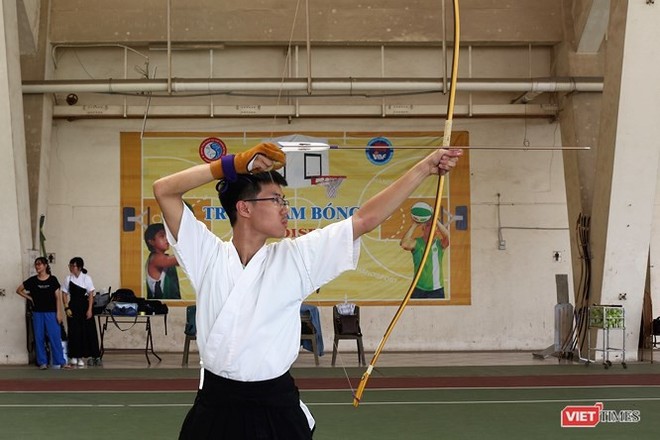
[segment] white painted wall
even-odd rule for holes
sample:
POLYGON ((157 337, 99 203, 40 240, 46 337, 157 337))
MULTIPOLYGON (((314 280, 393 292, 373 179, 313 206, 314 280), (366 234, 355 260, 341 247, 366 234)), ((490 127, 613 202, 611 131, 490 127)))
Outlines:
MULTIPOLYGON (((553 307, 556 302, 555 273, 569 273, 569 230, 507 229, 503 231, 508 249, 497 250, 497 192, 502 194, 502 226, 532 228, 568 228, 566 213, 561 152, 535 152, 473 151, 471 155, 472 185, 472 306, 412 307, 407 309, 386 346, 387 350, 528 350, 544 348, 553 342, 553 307), (564 251, 565 258, 559 263, 552 260, 554 250, 564 251)), ((57 262, 53 266, 54 273, 61 278, 67 274, 66 264, 72 256, 82 255, 98 289, 119 287, 119 135, 120 131, 140 131, 141 121, 81 121, 71 122, 59 120, 54 123, 50 197, 45 229, 48 252, 56 252, 57 262)), ((468 130, 473 145, 521 145, 525 128, 532 145, 551 145, 559 138, 556 125, 543 120, 457 120, 454 130, 468 130)), ((412 129, 410 120, 365 120, 319 121, 303 120, 294 122, 293 127, 282 121, 281 130, 408 130, 412 129)), ((273 120, 172 121, 150 120, 148 126, 154 131, 256 130, 273 120)), ((394 312, 395 307, 362 307, 363 331, 367 350, 374 350, 394 312)), ((161 351, 181 351, 183 344, 184 308, 172 308, 169 320, 169 334, 166 338, 156 323, 156 348, 161 351)), ((110 346, 140 345, 144 335, 137 332, 122 333, 117 330, 108 333, 110 346)), ((321 311, 326 346, 330 348, 332 340, 331 310, 324 307, 321 311)), ((414 121, 414 130, 437 130, 440 123, 431 120, 414 121)))

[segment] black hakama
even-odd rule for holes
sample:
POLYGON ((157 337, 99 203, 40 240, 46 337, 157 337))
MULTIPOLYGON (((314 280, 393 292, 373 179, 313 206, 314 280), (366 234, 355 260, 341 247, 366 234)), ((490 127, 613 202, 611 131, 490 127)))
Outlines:
POLYGON ((292 377, 288 372, 277 378, 265 381, 247 382, 236 381, 220 377, 204 370, 203 388, 198 391, 194 405, 188 413, 181 429, 179 440, 197 440, 212 439, 241 440, 308 440, 312 438, 312 432, 309 427, 307 418, 300 405, 299 393, 292 377))
POLYGON ((88 298, 86 289, 73 283, 69 283, 69 307, 72 313, 72 317, 68 318, 67 322, 68 326, 68 356, 71 358, 83 358, 87 357, 96 358, 100 357, 99 345, 95 320, 93 316, 89 319, 85 318, 89 305, 88 298))

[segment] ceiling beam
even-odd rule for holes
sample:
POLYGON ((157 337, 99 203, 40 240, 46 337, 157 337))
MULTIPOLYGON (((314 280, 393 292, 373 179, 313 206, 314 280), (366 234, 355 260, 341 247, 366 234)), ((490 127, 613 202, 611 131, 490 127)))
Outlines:
POLYGON ((605 37, 609 21, 610 0, 592 0, 591 6, 583 29, 579 37, 577 52, 579 54, 592 54, 597 53, 605 37))

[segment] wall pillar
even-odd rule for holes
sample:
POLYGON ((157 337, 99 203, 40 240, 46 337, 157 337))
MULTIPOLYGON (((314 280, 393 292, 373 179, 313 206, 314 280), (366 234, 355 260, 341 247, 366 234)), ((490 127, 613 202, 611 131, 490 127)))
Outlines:
POLYGON ((0 194, 0 242, 4 246, 0 256, 0 289, 4 289, 5 295, 0 297, 0 318, 2 322, 0 341, 0 363, 26 363, 28 356, 25 343, 26 333, 24 314, 24 300, 14 293, 16 288, 26 276, 30 266, 32 242, 30 227, 30 216, 23 112, 22 91, 16 1, 6 1, 1 3, 0 12, 0 158, 0 186, 2 190, 0 194))
POLYGON ((626 308, 626 360, 636 360, 644 293, 660 153, 660 126, 657 113, 657 98, 660 94, 660 82, 655 71, 648 68, 648 61, 660 59, 660 46, 652 43, 660 38, 660 5, 644 2, 615 1, 611 3, 605 63, 605 76, 593 197, 591 228, 592 272, 592 302, 603 304, 620 304, 626 308))

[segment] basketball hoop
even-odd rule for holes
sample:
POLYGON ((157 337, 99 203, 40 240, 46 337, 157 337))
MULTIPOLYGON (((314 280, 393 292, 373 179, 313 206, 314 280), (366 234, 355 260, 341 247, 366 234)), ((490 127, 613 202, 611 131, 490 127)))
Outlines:
POLYGON ((320 176, 316 177, 311 177, 311 185, 321 185, 326 187, 326 191, 327 197, 331 198, 335 198, 338 192, 338 188, 346 177, 347 176, 320 176))

